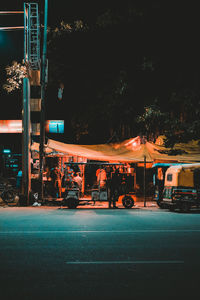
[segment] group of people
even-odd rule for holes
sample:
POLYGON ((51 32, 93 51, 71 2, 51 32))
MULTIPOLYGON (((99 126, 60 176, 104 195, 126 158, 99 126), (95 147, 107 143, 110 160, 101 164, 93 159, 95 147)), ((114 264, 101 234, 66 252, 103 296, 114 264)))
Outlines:
POLYGON ((61 171, 56 164, 50 171, 50 175, 52 183, 53 186, 57 197, 61 198, 62 196, 62 188, 66 188, 65 189, 69 188, 73 188, 75 187, 79 189, 79 190, 81 194, 82 188, 82 177, 80 176, 80 172, 74 172, 70 165, 67 165, 63 173, 61 171))
POLYGON ((109 204, 109 208, 111 208, 113 205, 113 208, 117 208, 116 203, 118 200, 120 193, 121 179, 119 169, 118 167, 112 167, 110 166, 105 170, 102 165, 96 172, 97 182, 99 189, 104 189, 107 191, 107 195, 109 204))
MULTIPOLYGON (((106 168, 102 166, 96 170, 97 184, 100 190, 107 190, 107 196, 110 209, 113 205, 113 208, 117 208, 116 203, 118 200, 120 193, 121 179, 119 169, 118 167, 110 166, 106 168)), ((57 197, 62 198, 62 188, 68 189, 73 188, 78 188, 81 195, 82 189, 82 177, 80 176, 80 172, 75 172, 71 165, 66 165, 63 174, 56 164, 50 171, 50 175, 53 188, 57 197)))

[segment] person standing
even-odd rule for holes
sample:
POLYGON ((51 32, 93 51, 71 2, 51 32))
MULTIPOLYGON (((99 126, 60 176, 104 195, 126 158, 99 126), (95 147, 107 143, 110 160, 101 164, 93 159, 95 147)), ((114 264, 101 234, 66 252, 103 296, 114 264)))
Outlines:
POLYGON ((115 173, 112 173, 110 184, 110 194, 109 207, 110 209, 112 204, 113 206, 113 208, 117 208, 116 203, 118 200, 120 188, 121 182, 120 177, 119 170, 117 167, 114 172, 115 173))
POLYGON ((16 184, 16 188, 20 191, 21 191, 22 185, 22 170, 19 170, 17 175, 16 184))
POLYGON ((157 173, 157 181, 159 196, 159 201, 162 201, 163 196, 164 182, 164 178, 163 171, 161 167, 159 167, 157 173))
POLYGON ((105 169, 101 166, 96 172, 97 182, 99 189, 104 188, 105 188, 106 184, 106 181, 107 177, 105 169))
POLYGON ((73 180, 76 184, 79 189, 80 194, 82 190, 82 178, 79 173, 80 172, 76 173, 75 174, 73 180))
POLYGON ((50 176, 51 176, 52 183, 55 190, 56 194, 57 197, 61 198, 62 192, 62 174, 59 168, 55 165, 51 170, 50 176))
POLYGON ((106 169, 107 178, 106 183, 107 196, 109 205, 109 208, 111 208, 111 184, 112 174, 113 168, 112 166, 108 166, 106 169))
POLYGON ((71 165, 66 165, 65 171, 64 174, 65 172, 64 179, 64 186, 67 188, 71 188, 72 186, 73 179, 74 175, 74 172, 72 168, 71 169, 71 165))

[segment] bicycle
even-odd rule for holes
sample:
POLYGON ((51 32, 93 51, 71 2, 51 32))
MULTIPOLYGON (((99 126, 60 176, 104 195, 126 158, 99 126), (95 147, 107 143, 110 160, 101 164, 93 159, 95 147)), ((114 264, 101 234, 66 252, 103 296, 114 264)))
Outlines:
POLYGON ((15 203, 17 204, 19 200, 19 197, 18 192, 11 184, 7 183, 0 183, 0 197, 3 201, 4 202, 8 205, 11 203, 15 203))

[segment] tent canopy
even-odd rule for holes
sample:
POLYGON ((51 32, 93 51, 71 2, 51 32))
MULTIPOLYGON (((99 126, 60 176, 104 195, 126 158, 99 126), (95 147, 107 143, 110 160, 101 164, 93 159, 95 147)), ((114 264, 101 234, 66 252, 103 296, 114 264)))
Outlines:
MULTIPOLYGON (((144 162, 144 158, 147 162, 163 161, 172 162, 196 162, 200 161, 200 147, 198 142, 194 141, 189 144, 177 144, 172 150, 181 150, 182 154, 174 155, 170 155, 173 153, 170 149, 163 146, 148 142, 142 144, 139 136, 126 140, 120 143, 101 144, 93 145, 86 145, 68 144, 50 139, 48 141, 47 145, 45 145, 45 152, 47 156, 53 154, 58 154, 83 157, 88 159, 101 161, 120 162, 144 162)), ((31 146, 31 150, 39 152, 39 143, 35 143, 31 146)))

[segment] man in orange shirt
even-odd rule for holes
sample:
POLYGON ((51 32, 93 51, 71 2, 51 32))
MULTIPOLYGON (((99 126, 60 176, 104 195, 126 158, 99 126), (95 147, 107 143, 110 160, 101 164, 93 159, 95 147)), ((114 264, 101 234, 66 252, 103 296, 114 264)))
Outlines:
POLYGON ((97 183, 99 187, 100 188, 104 188, 106 185, 106 181, 107 177, 106 172, 102 166, 98 169, 97 168, 96 175, 97 179, 97 183))

